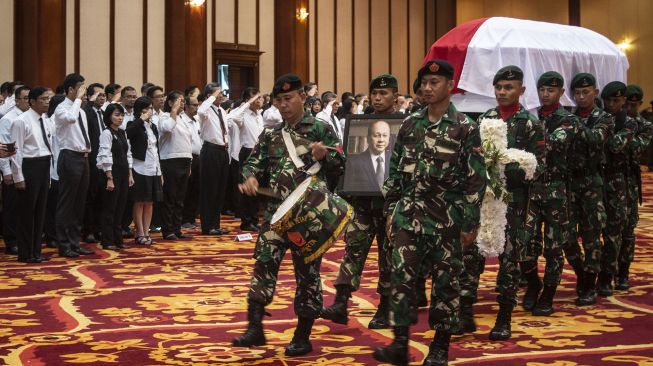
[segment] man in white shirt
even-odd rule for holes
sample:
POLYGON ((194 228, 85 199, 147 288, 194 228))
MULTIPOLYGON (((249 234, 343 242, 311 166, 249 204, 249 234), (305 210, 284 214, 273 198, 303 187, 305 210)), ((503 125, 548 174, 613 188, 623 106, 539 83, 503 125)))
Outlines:
POLYGON ((56 218, 57 234, 59 241, 59 255, 66 257, 76 257, 82 254, 94 254, 94 251, 86 249, 80 246, 81 228, 84 216, 84 209, 89 182, 89 175, 88 156, 91 151, 91 145, 88 133, 88 125, 86 113, 80 108, 86 91, 84 79, 81 75, 74 73, 66 76, 63 83, 66 98, 56 109, 54 115, 57 143, 60 148, 57 171, 59 178, 59 193, 56 218))
POLYGON ((41 256, 41 240, 43 229, 48 192, 50 183, 51 149, 53 132, 50 125, 44 122, 43 117, 48 110, 50 98, 49 89, 42 87, 35 87, 29 93, 29 102, 32 107, 13 122, 11 129, 12 138, 16 141, 16 154, 12 159, 12 173, 17 191, 17 201, 21 203, 16 207, 17 223, 18 261, 28 263, 40 263, 49 259, 41 256))
POLYGON ((149 88, 146 92, 147 96, 152 100, 152 106, 153 112, 152 119, 152 123, 158 127, 159 127, 159 123, 160 117, 163 112, 164 103, 166 98, 162 87, 154 85, 149 88))
POLYGON ((106 107, 111 103, 116 103, 119 101, 121 93, 121 86, 118 84, 112 83, 105 85, 105 90, 106 100, 102 107, 102 111, 106 110, 106 107))
POLYGON ((325 106, 322 111, 317 114, 315 118, 320 119, 331 126, 342 143, 343 136, 342 131, 339 120, 336 116, 336 113, 339 107, 339 103, 337 101, 337 95, 331 92, 325 92, 322 97, 322 105, 325 106))
POLYGON ((277 107, 273 103, 270 107, 263 112, 263 119, 265 128, 273 128, 277 125, 283 122, 283 119, 277 107))
POLYGON ((125 114, 124 118, 123 123, 119 128, 125 130, 128 123, 134 120, 133 110, 134 104, 137 98, 137 94, 135 89, 130 86, 126 86, 121 90, 120 97, 120 102, 125 110, 125 114))
POLYGON ((23 83, 19 81, 16 81, 9 84, 8 87, 9 94, 2 105, 0 105, 0 119, 11 110, 16 104, 15 95, 15 91, 19 88, 23 86, 23 83))
POLYGON ((189 127, 192 132, 192 152, 191 173, 189 178, 187 191, 184 203, 184 210, 182 220, 184 228, 196 228, 195 219, 198 213, 199 196, 200 188, 200 153, 202 145, 202 141, 200 137, 200 128, 197 113, 199 102, 197 97, 189 95, 185 97, 185 110, 182 117, 189 127))

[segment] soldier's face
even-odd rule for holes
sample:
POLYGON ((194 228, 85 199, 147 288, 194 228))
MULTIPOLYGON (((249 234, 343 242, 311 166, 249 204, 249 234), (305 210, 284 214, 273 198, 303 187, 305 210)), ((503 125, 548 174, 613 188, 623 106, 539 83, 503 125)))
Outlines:
POLYGON ((390 138, 390 127, 388 123, 384 121, 379 121, 374 123, 368 137, 369 148, 374 155, 378 155, 383 153, 387 148, 389 144, 390 138))
POLYGON ((394 92, 392 88, 375 88, 370 92, 371 102, 375 112, 378 113, 388 113, 392 111, 396 102, 397 98, 397 93, 394 92))
POLYGON ((608 113, 615 114, 621 111, 625 103, 625 96, 621 96, 623 97, 613 97, 603 98, 604 108, 608 113))
POLYGON ((637 116, 637 115, 642 104, 642 101, 626 101, 626 103, 625 103, 628 115, 632 117, 637 116))
POLYGON ((453 88, 453 80, 450 80, 440 75, 424 75, 422 79, 420 88, 422 92, 423 97, 426 104, 435 104, 444 100, 450 96, 450 93, 453 88))
POLYGON ((559 87, 547 86, 543 86, 538 89, 538 94, 540 102, 542 106, 549 106, 557 104, 564 93, 564 88, 559 87))
POLYGON ((594 105, 594 102, 598 91, 595 86, 587 86, 589 87, 575 88, 573 91, 573 96, 576 103, 578 107, 586 109, 594 105))
POLYGON ((299 121, 303 115, 304 111, 303 107, 307 96, 304 93, 296 90, 285 93, 278 94, 274 99, 276 105, 284 121, 294 124, 299 121))
POLYGON ((498 105, 505 107, 511 106, 519 102, 520 96, 524 94, 525 88, 520 81, 516 80, 499 80, 494 86, 495 91, 495 95, 498 105))

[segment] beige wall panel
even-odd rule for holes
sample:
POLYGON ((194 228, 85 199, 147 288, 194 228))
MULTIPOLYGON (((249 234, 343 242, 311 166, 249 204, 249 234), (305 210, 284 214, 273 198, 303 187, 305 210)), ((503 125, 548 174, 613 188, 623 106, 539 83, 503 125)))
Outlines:
POLYGON ((105 84, 109 82, 110 74, 110 8, 109 0, 86 0, 80 2, 80 48, 79 52, 80 58, 80 73, 90 82, 99 82, 105 84))
POLYGON ((74 16, 74 1, 67 1, 66 4, 66 45, 66 74, 71 73, 75 71, 74 59, 75 51, 74 39, 75 35, 74 22, 75 17, 74 16))
POLYGON ((407 19, 408 15, 408 0, 391 0, 391 13, 392 15, 390 37, 391 37, 391 52, 390 56, 391 62, 391 73, 398 79, 399 92, 404 93, 408 91, 408 37, 411 36, 409 32, 407 19))
POLYGON ((415 78, 425 56, 427 51, 425 48, 425 39, 424 2, 420 0, 410 0, 409 5, 409 25, 408 30, 410 35, 409 56, 408 62, 409 66, 408 83, 409 81, 407 92, 413 95, 412 88, 412 83, 415 78))
POLYGON ((457 5, 456 20, 456 24, 461 24, 471 20, 484 17, 484 13, 483 0, 457 0, 456 7, 457 5))
POLYGON ((370 79, 369 56, 370 49, 369 38, 369 15, 368 1, 358 0, 354 0, 354 36, 353 54, 355 65, 354 75, 353 76, 355 92, 368 92, 370 79))
POLYGON ((435 2, 427 1, 426 4, 426 30, 425 49, 427 49, 434 43, 437 38, 437 32, 435 22, 435 17, 436 7, 435 2))
POLYGON ((352 47, 352 4, 353 0, 337 0, 337 12, 336 16, 337 22, 337 31, 335 35, 337 38, 337 71, 336 75, 337 81, 337 93, 340 94, 346 91, 353 92, 353 83, 352 60, 353 56, 352 47))
POLYGON ((314 81, 316 76, 316 71, 315 46, 316 39, 315 34, 316 4, 316 0, 309 0, 308 5, 309 19, 308 17, 309 39, 309 46, 308 50, 309 56, 309 77, 310 81, 314 81))
POLYGON ((569 24, 568 5, 568 0, 549 0, 547 1, 512 1, 512 11, 510 16, 515 18, 526 19, 550 22, 562 24, 569 24))
MULTIPOLYGON (((141 1, 127 0, 115 0, 115 7, 116 14, 115 21, 115 78, 117 83, 123 85, 130 85, 139 90, 143 82, 143 44, 142 40, 143 32, 142 24, 143 14, 143 4, 141 1)), ((152 60, 155 62, 162 62, 157 60, 152 60)))
POLYGON ((238 0, 238 44, 256 45, 256 0, 238 0))
MULTIPOLYGON (((206 29, 207 35, 207 42, 206 46, 207 52, 207 58, 206 62, 207 68, 207 83, 213 79, 213 67, 214 69, 213 60, 213 38, 212 17, 213 2, 214 1, 210 0, 206 2, 207 25, 206 29)), ((200 86, 200 90, 203 90, 202 86, 200 86)))
POLYGON ((274 14, 274 1, 262 0, 260 2, 260 13, 259 48, 262 53, 260 57, 259 78, 259 84, 262 93, 270 93, 272 89, 275 80, 274 69, 274 17, 271 15, 274 14))
POLYGON ((317 81, 320 92, 329 90, 334 91, 334 83, 335 79, 334 70, 334 38, 336 34, 334 27, 334 0, 316 0, 319 32, 318 32, 316 45, 318 52, 317 61, 317 81))
POLYGON ((371 48, 372 46, 371 71, 372 77, 380 74, 389 72, 389 17, 389 0, 375 0, 371 2, 371 31, 372 35, 371 48))
POLYGON ((482 0, 480 1, 483 11, 483 17, 500 16, 510 16, 512 13, 512 6, 513 0, 482 0))
POLYGON ((165 89, 165 8, 162 1, 154 0, 149 0, 148 3, 147 49, 148 54, 147 77, 148 81, 161 86, 165 89))
MULTIPOLYGON (((629 77, 629 81, 641 85, 644 91, 644 103, 643 108, 649 106, 649 101, 653 100, 653 73, 649 71, 650 60, 653 60, 653 24, 650 20, 650 14, 653 14, 653 2, 646 0, 639 0, 637 11, 637 25, 638 29, 637 33, 633 35, 633 47, 632 49, 635 53, 639 71, 636 77, 629 77)), ((628 51, 629 58, 632 52, 628 51)))
POLYGON ((236 17, 235 10, 235 0, 216 0, 216 24, 215 31, 216 29, 215 40, 218 42, 235 43, 235 21, 236 17))
POLYGON ((14 1, 5 0, 0 2, 0 34, 4 35, 0 39, 0 49, 4 50, 0 56, 0 63, 3 67, 0 67, 0 82, 8 81, 14 79, 14 1))

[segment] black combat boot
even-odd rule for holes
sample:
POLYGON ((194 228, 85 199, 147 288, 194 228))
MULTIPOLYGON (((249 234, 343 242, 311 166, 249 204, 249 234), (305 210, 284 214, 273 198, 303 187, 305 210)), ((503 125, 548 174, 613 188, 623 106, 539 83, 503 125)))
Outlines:
POLYGON ((553 299, 558 285, 545 285, 541 295, 538 300, 536 305, 533 310, 533 315, 538 316, 550 316, 553 312, 553 299))
POLYGON ((387 329, 390 327, 389 322, 389 303, 390 299, 389 296, 383 296, 382 294, 380 301, 377 311, 368 325, 368 329, 387 329))
POLYGON ((630 288, 628 279, 629 273, 629 269, 630 263, 619 263, 619 272, 615 279, 615 290, 625 291, 630 288))
POLYGON ((585 292, 580 296, 578 298, 575 302, 577 306, 585 306, 592 305, 596 303, 596 298, 597 294, 595 289, 596 287, 596 282, 597 274, 593 273, 586 272, 584 275, 584 286, 585 292))
POLYGON ((308 318, 299 316, 298 324, 291 342, 285 349, 285 356, 298 356, 306 354, 312 351, 312 345, 309 339, 314 322, 314 318, 308 318))
POLYGON ((329 307, 323 308, 320 315, 322 318, 330 320, 338 324, 342 324, 346 325, 348 322, 348 312, 347 308, 348 300, 351 296, 351 291, 349 285, 339 285, 335 287, 337 291, 333 305, 329 307))
POLYGON ((265 345, 266 341, 263 330, 262 323, 262 319, 264 315, 264 305, 250 300, 248 303, 248 326, 246 332, 239 337, 235 338, 232 342, 234 346, 244 347, 259 346, 265 345))
POLYGON ((537 302, 538 297, 540 292, 542 288, 542 282, 538 275, 537 268, 534 269, 524 274, 523 278, 524 277, 527 279, 528 285, 524 296, 522 305, 524 309, 528 311, 532 310, 537 302))
POLYGON ((575 258, 569 262, 573 269, 575 273, 576 277, 576 292, 579 297, 587 290, 584 288, 585 282, 583 277, 585 272, 584 272, 582 260, 579 258, 575 258))
POLYGON ((420 307, 424 307, 428 305, 428 302, 426 294, 426 287, 425 289, 426 282, 426 278, 420 276, 416 278, 416 303, 418 308, 420 307))
POLYGON ((494 326, 489 335, 489 339, 494 341, 499 340, 506 340, 510 339, 511 335, 511 317, 513 309, 513 305, 507 304, 500 304, 500 309, 494 326))
POLYGON ((474 333, 477 329, 476 324, 474 320, 473 305, 473 300, 468 298, 461 298, 460 303, 460 314, 459 331, 452 334, 461 335, 467 333, 474 333))
POLYGON ((374 359, 381 362, 386 362, 395 365, 408 365, 408 355, 409 327, 394 327, 393 330, 394 336, 394 340, 389 346, 377 348, 373 354, 374 359))
POLYGON ((451 335, 450 333, 443 331, 436 331, 435 336, 429 347, 429 352, 423 363, 424 366, 444 366, 448 365, 448 353, 451 335))
POLYGON ((597 292, 599 296, 604 297, 611 296, 613 295, 612 278, 612 274, 602 271, 598 274, 597 288, 597 292))

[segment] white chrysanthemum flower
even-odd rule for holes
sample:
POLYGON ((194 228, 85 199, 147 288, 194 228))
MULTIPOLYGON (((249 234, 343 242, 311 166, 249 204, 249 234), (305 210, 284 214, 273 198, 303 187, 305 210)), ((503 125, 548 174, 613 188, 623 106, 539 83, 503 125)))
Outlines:
POLYGON ((534 154, 523 150, 511 148, 505 151, 505 158, 506 160, 505 164, 512 162, 517 162, 522 170, 524 171, 527 181, 532 179, 537 167, 537 160, 534 154))
POLYGON ((507 149, 507 124, 503 120, 495 118, 485 118, 480 121, 480 132, 481 138, 483 142, 490 141, 495 145, 496 149, 500 152, 502 152, 507 149))
POLYGON ((487 190, 485 195, 480 214, 481 222, 477 238, 477 244, 480 252, 485 258, 497 257, 503 252, 505 240, 505 231, 507 223, 507 206, 503 201, 495 199, 490 190, 487 190))

